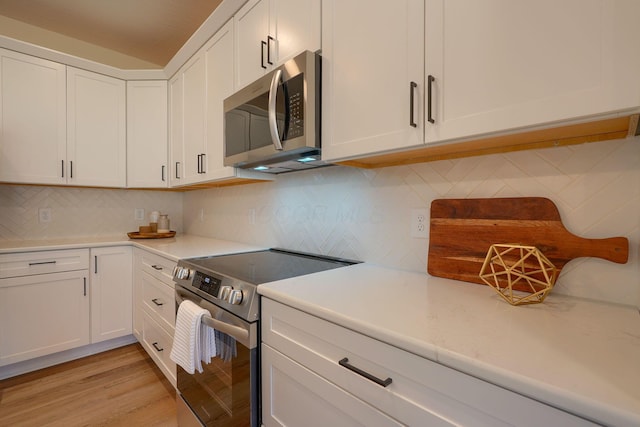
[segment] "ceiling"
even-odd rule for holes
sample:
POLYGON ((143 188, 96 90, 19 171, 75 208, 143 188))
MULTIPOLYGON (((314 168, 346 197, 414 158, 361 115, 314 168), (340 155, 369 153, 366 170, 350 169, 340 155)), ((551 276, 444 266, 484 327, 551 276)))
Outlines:
POLYGON ((97 56, 89 59, 124 68, 122 64, 128 57, 135 66, 146 63, 163 68, 188 39, 209 16, 222 0, 21 0, 0 0, 0 34, 9 37, 77 56, 88 56, 78 52, 87 51, 87 44, 100 47, 91 54, 97 56), (116 64, 109 60, 109 51, 116 52, 119 59, 116 64), (104 61, 100 56, 102 51, 104 61))

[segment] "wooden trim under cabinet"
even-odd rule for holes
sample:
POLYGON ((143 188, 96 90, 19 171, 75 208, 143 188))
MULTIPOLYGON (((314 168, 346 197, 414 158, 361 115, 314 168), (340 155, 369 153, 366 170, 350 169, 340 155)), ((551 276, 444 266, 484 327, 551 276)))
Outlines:
POLYGON ((337 164, 368 169, 411 164, 483 155, 578 144, 618 139, 640 135, 639 114, 634 115, 538 130, 534 130, 516 134, 502 135, 455 143, 421 147, 417 149, 381 154, 359 159, 341 161, 337 164))

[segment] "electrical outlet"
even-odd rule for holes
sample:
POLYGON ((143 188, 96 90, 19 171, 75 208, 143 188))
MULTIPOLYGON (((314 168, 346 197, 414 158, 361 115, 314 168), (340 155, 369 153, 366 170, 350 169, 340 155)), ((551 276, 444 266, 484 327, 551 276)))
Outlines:
POLYGON ((52 216, 51 208, 39 208, 38 210, 38 214, 39 222, 42 223, 47 223, 51 222, 52 216))
POLYGON ((135 208, 134 212, 134 216, 135 220, 139 221, 143 221, 145 218, 145 210, 142 208, 135 208))
POLYGON ((427 222, 428 214, 427 209, 420 209, 416 208, 411 210, 411 221, 410 236, 413 238, 428 238, 428 229, 427 222))

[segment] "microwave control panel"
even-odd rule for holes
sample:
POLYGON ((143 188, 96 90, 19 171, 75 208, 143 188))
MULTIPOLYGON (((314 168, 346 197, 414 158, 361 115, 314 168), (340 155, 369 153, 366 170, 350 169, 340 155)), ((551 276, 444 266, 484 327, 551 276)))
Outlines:
POLYGON ((293 139, 304 135, 304 74, 301 73, 285 82, 285 89, 287 104, 289 122, 287 127, 285 139, 293 139))

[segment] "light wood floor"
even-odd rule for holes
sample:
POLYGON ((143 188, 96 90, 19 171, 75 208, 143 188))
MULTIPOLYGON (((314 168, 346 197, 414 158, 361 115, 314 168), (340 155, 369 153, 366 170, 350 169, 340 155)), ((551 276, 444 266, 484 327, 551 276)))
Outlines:
POLYGON ((132 344, 114 350, 0 381, 0 427, 25 426, 63 426, 67 427, 84 426, 177 426, 175 399, 175 390, 139 344, 132 344))

